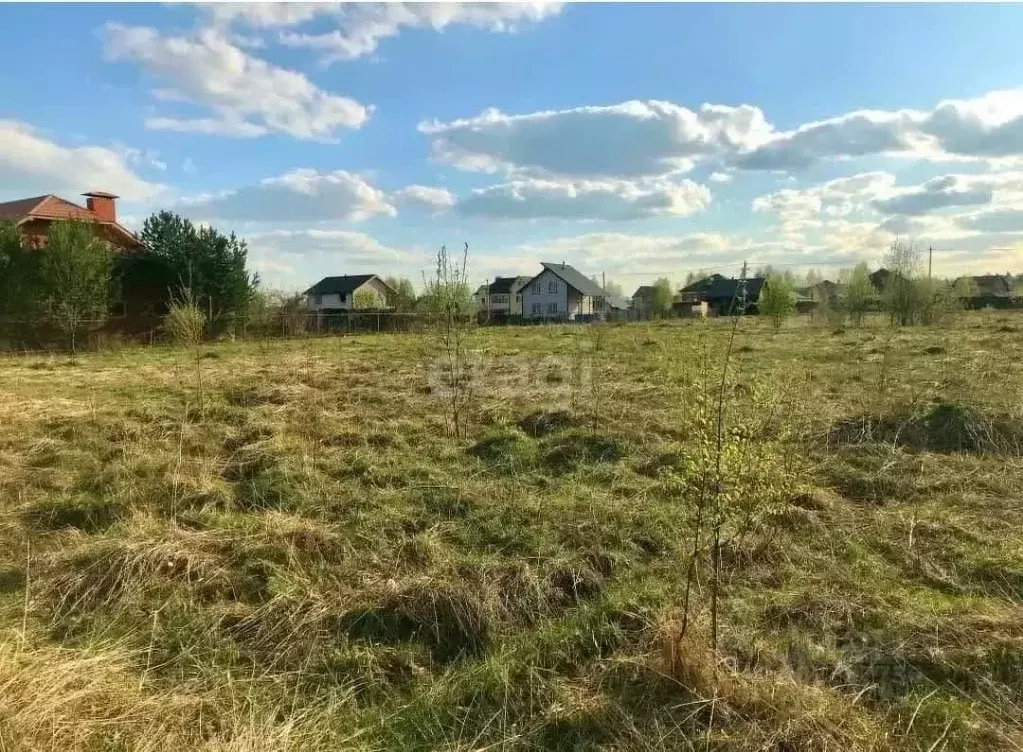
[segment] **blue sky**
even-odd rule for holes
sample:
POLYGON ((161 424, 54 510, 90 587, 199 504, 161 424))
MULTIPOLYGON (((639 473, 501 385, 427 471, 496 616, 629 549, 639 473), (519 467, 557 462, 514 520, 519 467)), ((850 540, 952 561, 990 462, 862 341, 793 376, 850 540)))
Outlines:
POLYGON ((89 188, 118 192, 120 216, 135 228, 150 211, 166 207, 247 237, 254 265, 271 287, 302 289, 326 274, 401 273, 418 282, 435 247, 470 242, 473 277, 531 273, 541 259, 563 260, 632 288, 665 274, 677 279, 694 269, 736 270, 742 260, 834 272, 861 259, 876 263, 895 237, 936 248, 936 266, 947 273, 1023 270, 1023 58, 1018 53, 1023 5, 730 5, 490 4, 193 5, 0 5, 0 65, 16 74, 0 78, 0 201, 48 192, 71 198, 89 188))

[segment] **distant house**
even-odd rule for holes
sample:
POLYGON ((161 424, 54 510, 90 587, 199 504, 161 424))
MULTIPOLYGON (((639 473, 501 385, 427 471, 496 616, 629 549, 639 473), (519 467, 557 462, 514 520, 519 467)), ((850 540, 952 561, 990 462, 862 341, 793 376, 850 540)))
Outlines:
POLYGON ((308 309, 313 312, 341 312, 353 310, 358 302, 365 301, 365 308, 380 309, 389 307, 388 300, 396 293, 380 277, 374 274, 325 277, 303 293, 307 299, 308 309))
POLYGON ((0 203, 0 220, 15 222, 26 244, 33 248, 43 248, 47 244, 50 229, 54 221, 69 220, 85 222, 94 226, 96 235, 114 249, 124 251, 136 251, 142 249, 142 243, 136 235, 117 221, 116 206, 117 195, 99 191, 86 193, 86 208, 51 194, 0 203))
POLYGON ((530 277, 497 277, 488 285, 483 285, 479 287, 474 295, 477 312, 499 319, 522 316, 522 288, 530 281, 530 277))
POLYGON ((1013 279, 1007 275, 982 275, 962 277, 955 280, 954 289, 959 290, 969 290, 969 295, 963 297, 963 301, 967 307, 977 309, 987 307, 1002 308, 1013 307, 1016 303, 1013 293, 1013 279))
POLYGON ((652 315, 655 286, 649 285, 644 285, 637 288, 632 297, 632 307, 638 318, 648 318, 652 315))
POLYGON ((606 294, 601 287, 573 267, 565 263, 542 262, 543 271, 528 281, 522 290, 523 317, 527 319, 549 319, 580 320, 604 315, 606 294))
POLYGON ((632 310, 632 300, 621 295, 611 294, 607 294, 605 300, 606 315, 609 319, 622 320, 628 318, 632 310))
POLYGON ((840 293, 840 285, 829 280, 823 280, 815 284, 795 290, 799 295, 807 299, 818 302, 830 302, 836 300, 840 293))
POLYGON ((754 277, 743 280, 725 277, 717 273, 703 279, 695 281, 680 290, 677 299, 678 305, 692 311, 704 308, 701 304, 706 304, 706 310, 719 315, 725 315, 742 312, 742 301, 745 301, 745 313, 755 312, 766 279, 762 277, 754 277))
POLYGON ((883 292, 891 279, 901 277, 898 273, 892 272, 882 267, 869 275, 870 281, 875 290, 879 293, 883 292))

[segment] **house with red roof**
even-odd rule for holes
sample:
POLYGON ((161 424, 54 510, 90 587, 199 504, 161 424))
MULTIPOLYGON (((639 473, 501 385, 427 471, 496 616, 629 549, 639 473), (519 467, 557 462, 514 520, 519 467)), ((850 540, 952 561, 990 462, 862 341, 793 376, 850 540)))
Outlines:
POLYGON ((46 245, 50 227, 54 221, 72 220, 94 224, 97 235, 116 249, 127 251, 136 251, 142 248, 142 243, 136 235, 118 222, 116 212, 116 195, 99 191, 85 193, 86 203, 85 208, 52 194, 0 203, 0 221, 15 221, 29 247, 41 248, 46 245))

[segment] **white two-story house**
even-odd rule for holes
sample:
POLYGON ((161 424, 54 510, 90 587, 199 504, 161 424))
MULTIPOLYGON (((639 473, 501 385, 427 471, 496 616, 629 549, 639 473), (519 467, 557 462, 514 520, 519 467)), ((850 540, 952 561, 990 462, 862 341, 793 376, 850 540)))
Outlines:
POLYGON ((307 300, 308 309, 312 312, 349 311, 357 308, 366 309, 381 309, 389 307, 388 300, 395 293, 381 278, 373 274, 366 275, 350 275, 326 277, 304 292, 307 300))
POLYGON ((603 316, 605 312, 605 293, 601 287, 573 267, 564 263, 541 262, 543 270, 522 288, 523 317, 529 319, 557 319, 574 320, 582 317, 603 316))

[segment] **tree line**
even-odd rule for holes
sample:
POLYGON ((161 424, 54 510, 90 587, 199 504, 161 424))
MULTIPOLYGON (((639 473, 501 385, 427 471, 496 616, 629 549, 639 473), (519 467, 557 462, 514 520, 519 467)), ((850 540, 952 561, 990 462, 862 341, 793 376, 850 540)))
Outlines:
MULTIPOLYGON (((770 265, 757 267, 750 277, 766 279, 757 306, 758 313, 769 318, 778 326, 796 311, 796 294, 799 289, 810 289, 815 306, 814 315, 836 325, 846 324, 859 325, 869 312, 886 312, 892 324, 902 326, 939 323, 946 315, 965 307, 965 302, 979 294, 972 277, 948 279, 932 277, 925 269, 922 250, 909 243, 897 241, 888 248, 880 267, 887 272, 878 282, 872 281, 869 266, 864 262, 838 272, 833 294, 822 296, 820 285, 826 281, 819 271, 810 268, 802 277, 789 270, 779 270, 770 265)), ((653 284, 652 307, 655 315, 667 315, 675 298, 669 279, 661 277, 653 284)), ((1023 299, 1023 276, 1006 273, 1012 295, 1023 299)), ((687 273, 686 286, 710 276, 710 272, 700 270, 687 273)))
POLYGON ((213 321, 245 312, 258 288, 258 276, 247 270, 247 245, 233 233, 227 235, 210 226, 201 226, 165 210, 148 217, 139 236, 143 247, 139 252, 116 253, 95 234, 92 224, 74 221, 53 221, 46 242, 40 249, 27 246, 14 222, 0 223, 0 315, 30 321, 46 320, 56 324, 71 340, 84 324, 102 320, 113 313, 166 313, 175 298, 187 293, 213 321))

